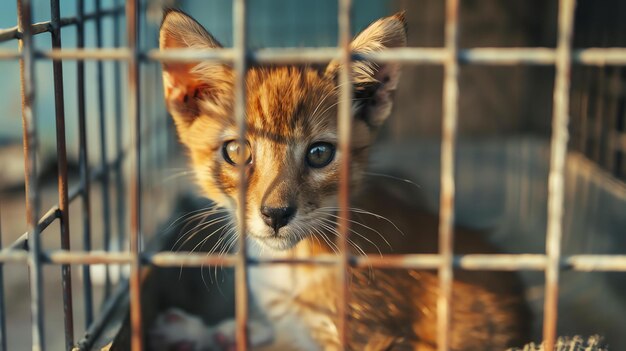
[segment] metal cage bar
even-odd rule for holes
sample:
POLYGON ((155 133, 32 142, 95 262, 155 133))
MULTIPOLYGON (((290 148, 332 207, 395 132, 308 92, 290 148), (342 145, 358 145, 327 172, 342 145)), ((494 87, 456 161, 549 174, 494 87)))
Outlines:
MULTIPOLYGON (((238 175, 239 183, 237 207, 238 220, 237 225, 239 250, 235 267, 235 313, 237 349, 244 351, 248 349, 249 340, 247 331, 248 309, 248 296, 249 292, 248 281, 246 230, 246 197, 247 187, 245 163, 239 163, 238 168, 238 175)), ((246 84, 247 62, 246 58, 247 46, 247 23, 246 0, 233 0, 234 51, 234 68, 235 74, 234 91, 235 95, 234 106, 234 112, 238 130, 238 141, 240 145, 245 145, 246 141, 246 84)))
POLYGON ((31 300, 32 335, 32 347, 34 351, 44 350, 44 332, 42 296, 43 292, 41 257, 40 234, 37 221, 40 208, 39 187, 37 177, 37 162, 38 140, 35 114, 34 110, 35 104, 35 89, 34 50, 30 25, 32 16, 32 10, 30 0, 17 0, 18 16, 18 27, 23 35, 20 42, 20 50, 21 54, 20 69, 22 101, 23 136, 25 158, 26 213, 29 232, 28 241, 30 247, 28 257, 31 300))
POLYGON ((437 302, 437 346, 440 351, 450 350, 450 333, 453 265, 454 209, 455 184, 454 179, 454 151, 456 140, 458 105, 458 76, 459 70, 457 58, 458 43, 458 22, 459 0, 446 0, 445 43, 446 56, 444 64, 443 111, 441 155, 441 169, 439 239, 439 252, 441 256, 441 261, 438 268, 439 282, 439 292, 437 302))
MULTIPOLYGON (((124 178, 124 171, 122 161, 124 159, 125 151, 123 144, 123 118, 122 105, 121 84, 121 65, 120 61, 114 61, 114 86, 117 87, 114 94, 115 102, 115 149, 116 159, 120 162, 116 162, 114 166, 115 173, 116 205, 117 234, 118 250, 123 251, 125 246, 127 229, 125 231, 126 208, 125 195, 126 197, 124 178)), ((113 16, 113 45, 120 48, 121 42, 120 23, 119 16, 113 16)), ((121 0, 114 0, 114 7, 120 7, 121 0)), ((120 271, 120 279, 123 275, 120 271)))
POLYGON ((128 116, 130 120, 130 131, 132 150, 129 155, 131 169, 130 186, 130 251, 132 259, 131 263, 130 284, 131 346, 133 351, 139 351, 143 350, 141 302, 141 264, 140 260, 141 242, 141 122, 139 106, 140 96, 138 57, 139 38, 138 31, 139 23, 138 0, 126 0, 126 17, 127 45, 133 54, 128 61, 128 116))
MULTIPOLYGON (((7 343, 6 320, 5 292, 4 283, 4 264, 0 262, 0 350, 5 351, 7 350, 7 343)), ((2 247, 2 228, 1 209, 0 212, 0 250, 2 247)))
POLYGON ((338 252, 340 257, 338 268, 338 280, 339 294, 337 312, 339 339, 340 345, 343 349, 347 349, 349 344, 349 302, 350 298, 349 281, 350 256, 349 247, 350 223, 349 203, 350 199, 350 182, 351 138, 352 121, 351 114, 353 94, 351 74, 351 22, 352 0, 338 0, 338 21, 339 26, 338 43, 340 51, 339 87, 338 124, 339 147, 342 157, 340 168, 339 197, 338 195, 339 215, 337 223, 339 235, 338 252))
MULTIPOLYGON (((99 144, 100 158, 100 163, 103 170, 103 175, 100 184, 102 194, 103 242, 103 246, 106 251, 110 251, 112 225, 111 221, 110 178, 110 172, 108 164, 107 139, 107 130, 105 100, 104 75, 104 66, 103 61, 99 60, 96 62, 97 80, 96 85, 97 92, 100 146, 99 144)), ((102 23, 102 16, 96 16, 95 21, 95 30, 96 48, 103 48, 102 23)), ((112 286, 108 264, 105 268, 105 281, 104 298, 107 299, 111 292, 111 284, 112 286)), ((101 0, 94 0, 95 12, 97 14, 102 13, 101 0)))
POLYGON ((562 223, 564 206, 564 174, 568 137, 570 76, 571 68, 571 48, 574 24, 575 0, 559 0, 559 7, 557 53, 554 92, 550 164, 550 169, 548 182, 548 219, 546 239, 546 246, 547 262, 545 272, 546 287, 545 292, 543 331, 546 351, 552 351, 556 340, 556 332, 558 300, 558 284, 560 267, 559 263, 561 254, 562 223))
MULTIPOLYGON (((63 74, 62 62, 56 60, 53 64, 53 76, 54 86, 57 153, 58 183, 59 211, 59 220, 61 236, 61 248, 64 250, 70 250, 69 206, 68 191, 67 153, 66 149, 64 93, 63 74)), ((61 266, 63 296, 64 326, 66 349, 70 349, 73 345, 74 341, 74 334, 71 269, 70 265, 65 264, 61 266)), ((52 47, 60 50, 62 46, 60 28, 60 13, 59 0, 50 0, 51 22, 51 35, 52 47)))
MULTIPOLYGON (((77 61, 77 86, 79 146, 79 158, 80 186, 82 190, 80 193, 82 208, 82 218, 83 250, 88 252, 91 251, 91 226, 90 173, 88 162, 87 137, 86 121, 85 90, 85 68, 84 61, 77 61)), ((91 271, 88 265, 82 265, 85 330, 93 322, 93 294, 91 280, 91 271)), ((84 0, 77 0, 77 46, 79 49, 84 47, 84 22, 83 18, 84 14, 84 0)))
MULTIPOLYGON (((87 20, 92 20, 96 18, 108 16, 115 16, 123 13, 124 8, 119 6, 114 8, 103 11, 99 13, 93 13, 85 14, 81 17, 78 16, 74 17, 65 17, 59 19, 58 23, 54 24, 50 21, 35 23, 30 25, 31 29, 31 35, 35 35, 52 31, 54 26, 63 27, 80 24, 87 20)), ((5 29, 0 29, 0 42, 8 41, 22 38, 24 32, 17 26, 5 29)))
MULTIPOLYGON (((551 66, 556 64, 556 49, 546 48, 502 48, 478 47, 457 50, 458 61, 463 64, 490 65, 530 65, 551 66)), ((282 64, 297 63, 323 63, 342 57, 338 48, 264 48, 247 51, 246 57, 249 62, 282 64)), ((353 59, 365 59, 377 62, 396 62, 408 64, 443 64, 446 58, 446 50, 441 48, 429 48, 410 47, 406 48, 392 48, 379 52, 353 54, 353 59)), ((138 57, 143 61, 182 62, 212 61, 230 63, 234 61, 234 50, 229 47, 219 49, 174 49, 164 50, 152 49, 141 52, 138 57)), ((66 60, 128 60, 132 53, 126 48, 111 48, 107 49, 80 49, 44 50, 35 51, 35 57, 39 59, 66 60)), ((587 48, 571 50, 571 59, 573 64, 592 66, 626 66, 626 48, 587 48)), ((3 48, 0 52, 0 59, 13 60, 20 58, 20 52, 3 48)))

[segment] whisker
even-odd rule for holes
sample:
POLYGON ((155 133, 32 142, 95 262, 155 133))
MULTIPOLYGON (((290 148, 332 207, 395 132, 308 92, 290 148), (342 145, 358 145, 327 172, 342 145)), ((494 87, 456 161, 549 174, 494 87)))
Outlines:
MULTIPOLYGON (((366 257, 368 256, 366 252, 358 245, 353 241, 348 238, 348 244, 350 245, 358 252, 363 256, 366 257)), ((325 224, 319 223, 324 227, 326 227, 329 231, 330 229, 330 233, 335 235, 336 237, 340 237, 340 233, 335 229, 325 224)), ((368 273, 372 278, 373 276, 373 267, 370 262, 368 265, 368 273)))
POLYGON ((161 184, 164 184, 175 179, 176 179, 187 176, 193 176, 197 173, 194 171, 183 171, 185 172, 181 172, 170 175, 166 177, 161 180, 161 184))
POLYGON ((207 210, 193 215, 186 219, 185 220, 185 225, 178 231, 180 232, 184 232, 187 228, 190 225, 196 220, 201 217, 203 218, 195 225, 197 226, 191 229, 192 230, 193 230, 198 226, 202 224, 207 218, 214 214, 222 214, 228 210, 219 209, 221 210, 211 208, 207 210))
MULTIPOLYGON (((359 225, 374 232, 383 240, 384 240, 388 247, 393 250, 392 246, 389 242, 384 236, 384 235, 377 230, 360 222, 353 220, 347 220, 351 223, 359 225)), ((335 218, 339 219, 342 217, 332 214, 333 213, 328 213, 326 214, 335 218)), ((371 241, 371 240, 362 235, 357 233, 360 236, 375 246, 371 241)), ((333 223, 335 223, 335 222, 329 219, 325 218, 322 218, 333 223)))
POLYGON ((214 204, 213 205, 203 208, 186 213, 182 215, 172 222, 166 229, 167 230, 168 230, 177 223, 185 218, 194 214, 200 213, 204 213, 204 211, 211 211, 213 210, 218 206, 214 204))
POLYGON ((363 174, 368 175, 381 177, 399 181, 402 182, 407 183, 416 187, 417 188, 421 189, 420 185, 408 179, 397 177, 391 175, 379 173, 371 172, 363 172, 363 174))
MULTIPOLYGON (((399 228, 395 223, 388 218, 384 216, 359 208, 348 208, 348 212, 349 211, 362 214, 370 215, 376 217, 376 218, 384 220, 390 224, 399 232, 404 236, 406 236, 406 234, 401 230, 399 228)), ((336 211, 340 210, 340 207, 324 207, 316 209, 319 211, 329 210, 336 211)))
MULTIPOLYGON (((382 253, 378 246, 372 241, 368 238, 362 234, 358 232, 352 228, 349 228, 349 231, 354 234, 360 237, 366 241, 376 249, 381 257, 382 257, 382 253)), ((329 219, 324 218, 320 218, 323 220, 328 222, 329 223, 334 224, 335 222, 329 219)), ((379 234, 382 238, 382 235, 380 233, 379 234)))
MULTIPOLYGON (((181 250, 183 246, 193 238, 199 233, 210 226, 215 224, 220 223, 226 220, 230 220, 228 214, 220 217, 213 219, 207 222, 204 222, 191 229, 185 233, 178 239, 174 245, 178 244, 178 243, 183 237, 188 236, 178 247, 177 252, 181 250), (191 233, 192 230, 196 230, 193 233, 187 236, 188 233, 191 233)), ((211 236, 209 235, 207 238, 211 236)), ((213 235, 214 233, 210 234, 213 235)))

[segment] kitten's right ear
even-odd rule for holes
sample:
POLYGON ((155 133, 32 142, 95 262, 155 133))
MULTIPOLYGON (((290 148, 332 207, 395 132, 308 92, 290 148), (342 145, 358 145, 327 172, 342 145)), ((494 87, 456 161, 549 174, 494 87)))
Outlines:
MULTIPOLYGON (((226 65, 208 62, 193 63, 185 62, 163 62, 163 79, 165 99, 168 109, 178 125, 188 125, 200 114, 200 106, 217 109, 221 112, 229 107, 229 94, 232 94, 233 77, 232 69, 226 65)), ((203 49, 221 48, 220 43, 206 31, 207 30, 191 17, 179 10, 166 10, 160 30, 159 44, 161 50, 186 48, 203 49)))

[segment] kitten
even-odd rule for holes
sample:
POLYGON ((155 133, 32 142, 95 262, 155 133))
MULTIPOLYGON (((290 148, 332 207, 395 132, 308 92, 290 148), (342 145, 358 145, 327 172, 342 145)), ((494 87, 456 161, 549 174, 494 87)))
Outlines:
MULTIPOLYGON (((251 254, 294 258, 335 252, 337 243, 336 218, 339 166, 344 156, 338 148, 337 117, 339 63, 333 62, 323 68, 304 66, 251 67, 246 76, 246 144, 239 144, 233 110, 233 69, 227 65, 210 62, 192 63, 168 63, 163 63, 163 77, 166 105, 173 117, 180 140, 189 152, 197 182, 204 195, 235 214, 238 203, 238 165, 245 164, 247 188, 246 214, 247 234, 254 246, 251 254)), ((366 181, 365 176, 370 148, 381 126, 391 112, 393 93, 397 86, 400 72, 398 64, 357 61, 350 67, 354 86, 351 173, 354 254, 417 253, 437 253, 437 218, 424 212, 415 203, 413 190, 386 183, 366 181)), ((250 273, 255 308, 250 326, 251 346, 277 350, 340 350, 336 322, 337 286, 336 267, 284 266, 252 267, 250 273)), ((433 271, 352 269, 349 314, 349 350, 436 350, 436 306, 438 279, 433 271)), ((453 350, 502 350, 526 341, 528 317, 519 282, 513 272, 455 272, 452 307, 451 344, 453 350)), ((153 349, 229 350, 234 347, 234 324, 231 319, 209 328, 197 317, 172 309, 159 316, 152 327, 152 334, 160 336, 153 349)), ((160 49, 187 48, 220 48, 219 42, 191 17, 179 11, 170 11, 165 14, 160 33, 160 49)), ((367 53, 406 45, 405 16, 401 13, 375 21, 351 42, 353 52, 367 53)), ((456 253, 489 253, 496 252, 471 231, 456 230, 456 253)))

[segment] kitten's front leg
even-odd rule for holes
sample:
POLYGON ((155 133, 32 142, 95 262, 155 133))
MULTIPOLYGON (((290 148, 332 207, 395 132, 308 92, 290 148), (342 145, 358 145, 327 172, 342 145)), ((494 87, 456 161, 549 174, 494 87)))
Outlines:
MULTIPOLYGON (((224 320, 214 327, 206 326, 200 318, 176 308, 172 308, 159 315, 149 334, 150 349, 156 351, 236 351, 236 323, 234 319, 224 320)), ((273 341, 273 327, 263 318, 257 319, 252 315, 248 323, 249 343, 252 348, 267 345, 273 341)))

